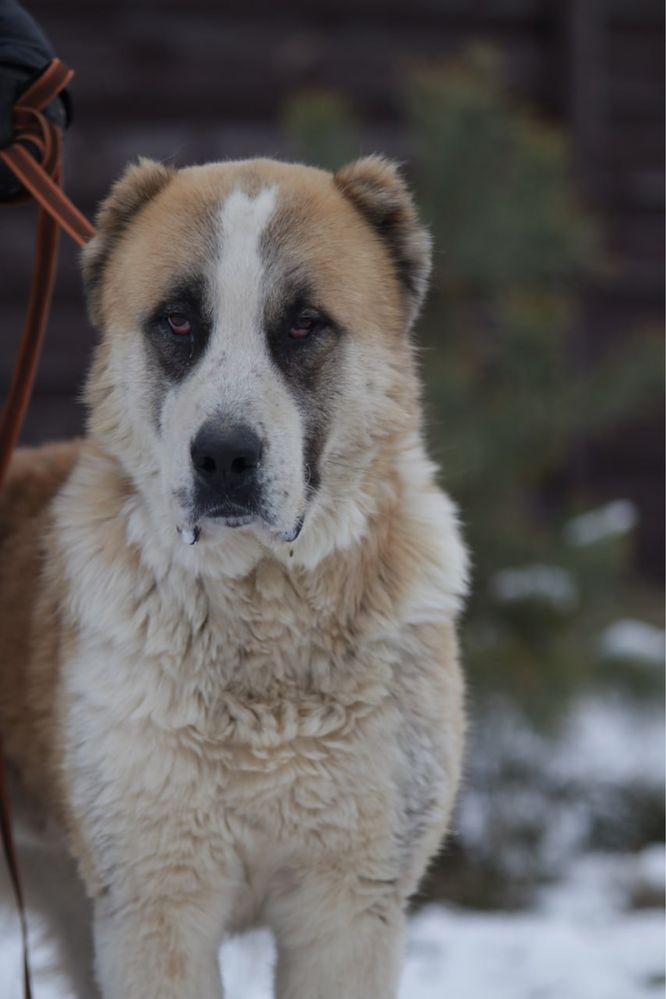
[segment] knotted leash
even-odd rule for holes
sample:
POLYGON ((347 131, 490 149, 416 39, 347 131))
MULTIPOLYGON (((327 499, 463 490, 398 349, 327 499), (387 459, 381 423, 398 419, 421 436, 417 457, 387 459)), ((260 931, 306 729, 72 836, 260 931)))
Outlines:
MULTIPOLYGON (((26 318, 8 396, 0 421, 0 487, 3 482, 24 421, 32 391, 53 293, 60 227, 82 248, 96 231, 62 191, 62 139, 59 131, 44 114, 44 110, 68 84, 74 75, 60 60, 55 59, 18 99, 14 107, 13 145, 0 150, 0 157, 27 191, 21 200, 34 199, 38 204, 34 268, 26 318)), ((23 949, 24 998, 32 999, 29 963, 27 921, 12 829, 5 760, 0 744, 0 824, 4 852, 15 896, 20 921, 23 949)))

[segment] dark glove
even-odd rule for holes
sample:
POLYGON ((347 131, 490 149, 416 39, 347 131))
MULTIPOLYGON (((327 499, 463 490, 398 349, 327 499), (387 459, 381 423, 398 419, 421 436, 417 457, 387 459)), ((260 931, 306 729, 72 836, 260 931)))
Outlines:
MULTIPOLYGON (((17 99, 42 72, 54 57, 52 46, 35 21, 15 0, 0 0, 0 148, 10 145, 13 139, 13 108, 17 99)), ((65 92, 47 106, 43 113, 63 132, 70 122, 70 108, 68 96, 65 92)), ((21 185, 6 166, 0 161, 0 201, 11 200, 21 192, 21 185)), ((26 147, 35 153, 29 142, 26 147)))

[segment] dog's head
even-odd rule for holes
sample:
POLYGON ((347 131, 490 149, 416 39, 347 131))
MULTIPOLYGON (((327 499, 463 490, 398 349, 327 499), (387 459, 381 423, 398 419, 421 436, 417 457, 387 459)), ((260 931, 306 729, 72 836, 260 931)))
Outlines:
POLYGON ((430 240, 418 221, 408 192, 393 164, 371 156, 334 173, 264 160, 220 164, 177 170, 147 160, 130 167, 113 188, 99 213, 97 234, 84 252, 84 276, 91 317, 103 335, 88 386, 91 430, 116 456, 139 486, 160 500, 174 527, 190 539, 228 527, 243 527, 289 541, 297 536, 318 496, 335 503, 335 469, 359 467, 382 435, 395 432, 406 411, 400 396, 412 370, 408 331, 423 299, 430 265, 430 240))

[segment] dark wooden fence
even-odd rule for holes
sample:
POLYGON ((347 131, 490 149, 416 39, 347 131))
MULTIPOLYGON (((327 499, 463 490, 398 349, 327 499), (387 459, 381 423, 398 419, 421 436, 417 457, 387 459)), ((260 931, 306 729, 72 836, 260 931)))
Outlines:
MULTIPOLYGON (((581 186, 587 199, 600 214, 616 270, 612 281, 582 294, 586 338, 622 337, 630 344, 646 323, 661 322, 663 301, 664 115, 663 78, 664 12, 661 0, 358 0, 251 0, 227 2, 208 0, 35 0, 27 4, 50 36, 59 55, 78 72, 72 88, 76 118, 67 139, 67 188, 88 214, 127 160, 141 153, 185 163, 216 158, 290 153, 279 127, 279 113, 287 96, 312 85, 345 93, 366 123, 366 152, 376 148, 405 158, 410 153, 400 123, 399 94, 401 75, 409 64, 445 59, 476 38, 488 39, 505 51, 514 91, 572 131, 581 186)), ((24 435, 25 443, 76 433, 83 424, 77 397, 95 336, 86 324, 74 248, 64 244, 54 307, 35 397, 24 435)), ((653 421, 628 428, 610 442, 585 447, 584 472, 600 495, 630 495, 641 507, 643 564, 657 571, 661 565, 663 459, 661 426, 653 421)), ((29 281, 32 246, 31 208, 3 209, 0 287, 4 347, 0 353, 0 390, 7 384, 29 281)))

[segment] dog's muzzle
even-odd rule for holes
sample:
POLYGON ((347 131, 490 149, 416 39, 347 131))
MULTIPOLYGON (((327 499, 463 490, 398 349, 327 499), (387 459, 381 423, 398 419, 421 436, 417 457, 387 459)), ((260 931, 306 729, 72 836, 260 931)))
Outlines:
POLYGON ((194 471, 195 491, 194 496, 197 518, 206 517, 222 518, 231 523, 248 521, 257 515, 260 505, 259 472, 262 454, 262 444, 256 433, 247 426, 226 426, 210 421, 202 426, 192 443, 190 451, 194 471))

